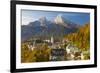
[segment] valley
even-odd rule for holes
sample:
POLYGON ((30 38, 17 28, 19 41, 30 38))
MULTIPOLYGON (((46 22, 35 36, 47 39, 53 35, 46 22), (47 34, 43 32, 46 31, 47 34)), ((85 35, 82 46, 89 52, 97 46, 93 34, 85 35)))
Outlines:
POLYGON ((21 61, 22 63, 39 62, 43 62, 58 61, 62 61, 79 60, 89 60, 90 58, 90 25, 89 23, 85 24, 82 26, 79 25, 70 21, 59 15, 54 19, 56 20, 52 21, 49 21, 45 18, 47 17, 42 17, 38 20, 33 22, 31 22, 27 25, 22 25, 21 28, 22 28, 21 31, 21 61))

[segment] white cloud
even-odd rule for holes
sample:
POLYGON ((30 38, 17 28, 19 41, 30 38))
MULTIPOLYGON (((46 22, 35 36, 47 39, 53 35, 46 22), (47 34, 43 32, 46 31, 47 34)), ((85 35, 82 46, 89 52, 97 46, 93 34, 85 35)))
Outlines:
POLYGON ((29 23, 34 21, 35 19, 32 17, 26 16, 22 16, 22 24, 20 25, 28 25, 29 23))

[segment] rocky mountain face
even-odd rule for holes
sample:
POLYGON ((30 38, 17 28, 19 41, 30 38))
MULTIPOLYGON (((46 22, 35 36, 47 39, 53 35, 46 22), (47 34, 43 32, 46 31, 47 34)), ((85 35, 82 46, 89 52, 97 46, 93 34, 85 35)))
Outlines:
POLYGON ((32 37, 48 37, 52 36, 59 37, 64 35, 70 33, 77 31, 77 30, 80 26, 79 25, 74 23, 69 20, 68 20, 62 16, 60 15, 58 15, 53 21, 49 21, 45 18, 47 17, 41 17, 37 20, 33 22, 31 22, 27 25, 21 25, 21 37, 22 41, 26 40, 32 37))

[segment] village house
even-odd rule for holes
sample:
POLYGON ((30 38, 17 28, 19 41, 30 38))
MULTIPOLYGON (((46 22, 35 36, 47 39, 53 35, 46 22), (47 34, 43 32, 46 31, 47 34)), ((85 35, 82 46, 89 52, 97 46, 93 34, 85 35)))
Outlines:
POLYGON ((67 59, 68 60, 82 59, 81 58, 83 59, 83 55, 79 49, 77 47, 70 44, 69 43, 66 47, 67 59))

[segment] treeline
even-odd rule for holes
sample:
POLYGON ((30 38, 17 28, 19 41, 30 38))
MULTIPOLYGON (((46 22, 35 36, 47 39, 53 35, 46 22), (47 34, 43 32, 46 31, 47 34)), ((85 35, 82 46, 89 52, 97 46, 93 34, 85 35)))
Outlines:
POLYGON ((74 33, 71 33, 65 36, 66 37, 64 38, 69 40, 75 45, 82 50, 89 50, 90 48, 90 24, 89 23, 87 24, 83 25, 85 26, 80 27, 78 31, 74 33))

